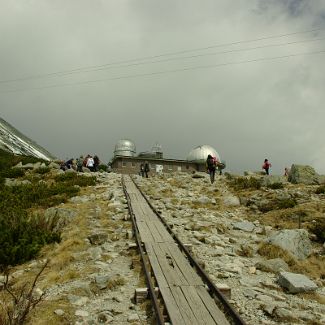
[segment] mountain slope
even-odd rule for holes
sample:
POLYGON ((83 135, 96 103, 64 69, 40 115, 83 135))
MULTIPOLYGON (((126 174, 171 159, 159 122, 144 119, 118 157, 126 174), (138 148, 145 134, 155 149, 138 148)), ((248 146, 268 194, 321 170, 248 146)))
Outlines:
POLYGON ((26 155, 35 157, 40 158, 46 160, 50 160, 55 157, 35 142, 30 139, 24 135, 7 122, 0 117, 0 148, 18 155, 26 155))

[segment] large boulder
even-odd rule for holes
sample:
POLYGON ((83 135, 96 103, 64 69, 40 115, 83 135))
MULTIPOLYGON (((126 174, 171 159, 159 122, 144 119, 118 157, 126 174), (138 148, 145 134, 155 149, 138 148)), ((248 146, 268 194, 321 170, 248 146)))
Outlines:
POLYGON ((257 269, 267 272, 271 272, 276 273, 283 271, 289 271, 289 267, 287 263, 283 260, 280 258, 277 258, 268 260, 264 261, 261 261, 257 263, 255 265, 257 269))
POLYGON ((307 277, 305 275, 287 272, 280 272, 278 280, 278 282, 281 286, 285 288, 291 293, 297 293, 316 290, 318 288, 316 284, 307 277))
POLYGON ((300 165, 292 164, 291 169, 288 177, 288 181, 295 184, 301 184, 312 185, 319 184, 320 182, 320 178, 318 174, 315 171, 313 167, 306 165, 300 165))
POLYGON ((262 186, 268 186, 279 183, 283 184, 288 181, 287 180, 286 177, 282 176, 269 175, 262 178, 262 186))
POLYGON ((312 246, 307 231, 303 229, 286 229, 278 232, 265 240, 269 243, 278 246, 292 254, 295 257, 300 260, 306 259, 310 255, 312 251, 312 246))

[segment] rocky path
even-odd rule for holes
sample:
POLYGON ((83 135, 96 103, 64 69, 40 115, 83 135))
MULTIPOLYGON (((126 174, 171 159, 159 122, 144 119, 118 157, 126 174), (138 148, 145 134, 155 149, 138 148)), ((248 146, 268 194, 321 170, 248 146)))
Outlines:
MULTIPOLYGON (((67 203, 55 208, 48 209, 46 213, 48 218, 54 218, 58 216, 68 224, 63 229, 62 242, 42 250, 41 258, 16 268, 13 278, 18 286, 34 276, 45 259, 50 259, 49 265, 45 270, 38 283, 37 293, 46 292, 45 298, 32 313, 28 323, 33 325, 48 324, 153 324, 150 301, 136 305, 133 300, 135 289, 145 285, 138 254, 134 247, 135 242, 132 236, 132 228, 121 184, 121 175, 110 173, 97 173, 99 184, 82 190, 80 196, 74 197, 67 203)), ((270 227, 262 226, 257 218, 251 222, 252 216, 251 211, 241 205, 237 196, 228 188, 224 177, 219 177, 215 185, 210 185, 207 177, 193 178, 187 174, 174 174, 144 179, 137 176, 136 181, 162 215, 184 243, 191 244, 192 251, 212 279, 218 286, 225 285, 231 288, 231 302, 249 324, 305 324, 316 325, 325 323, 325 305, 318 302, 314 293, 293 295, 284 290, 278 283, 278 272, 285 270, 290 271, 290 267, 281 259, 267 260, 257 253, 258 245, 275 231, 270 227)), ((317 297, 325 297, 324 281, 317 280, 317 297)))
MULTIPOLYGON (((45 300, 37 306, 28 324, 122 324, 151 324, 150 313, 150 306, 148 302, 136 305, 133 300, 135 289, 139 287, 145 287, 139 257, 134 247, 134 241, 132 237, 132 226, 129 219, 126 201, 123 194, 120 174, 98 174, 99 182, 97 186, 85 189, 80 196, 72 198, 70 202, 57 208, 52 208, 47 211, 48 217, 59 214, 61 218, 69 218, 68 226, 64 228, 62 242, 43 251, 43 258, 50 258, 50 265, 45 271, 38 285, 39 289, 47 291, 45 300)), ((25 267, 24 271, 19 276, 21 281, 32 274, 42 261, 34 261, 25 267)))
MULTIPOLYGON (((288 294, 278 283, 278 272, 283 271, 289 271, 289 267, 282 259, 266 260, 257 253, 258 245, 274 232, 271 226, 267 227, 261 226, 257 216, 255 221, 250 223, 247 219, 251 212, 245 207, 241 206, 238 198, 228 188, 224 177, 219 177, 215 185, 210 185, 207 177, 194 179, 187 175, 163 176, 146 180, 138 178, 138 182, 143 191, 149 195, 155 206, 168 223, 183 242, 192 245, 192 252, 205 268, 210 277, 220 287, 227 286, 231 288, 231 301, 248 324, 325 324, 325 305, 314 300, 313 296, 288 294)), ((318 297, 325 297, 324 281, 318 280, 318 297)))

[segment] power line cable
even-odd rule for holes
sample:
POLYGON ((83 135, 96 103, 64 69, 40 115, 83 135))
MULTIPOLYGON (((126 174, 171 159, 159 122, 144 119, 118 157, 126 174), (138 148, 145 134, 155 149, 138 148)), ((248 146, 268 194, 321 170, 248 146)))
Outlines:
POLYGON ((0 83, 8 83, 13 82, 24 81, 34 79, 39 79, 47 77, 54 77, 58 76, 71 74, 76 73, 81 73, 84 69, 86 73, 87 71, 93 69, 101 69, 107 67, 107 68, 112 66, 130 63, 138 61, 143 61, 147 60, 154 59, 166 56, 177 55, 187 53, 215 48, 241 44, 255 42, 265 40, 278 38, 300 34, 312 33, 317 31, 324 30, 324 28, 319 28, 305 31, 276 35, 269 36, 246 40, 225 43, 204 47, 178 51, 176 52, 168 52, 161 54, 157 55, 125 60, 117 61, 100 65, 81 67, 73 69, 65 70, 49 73, 17 78, 13 79, 0 80, 0 83))
POLYGON ((236 62, 227 62, 219 64, 214 65, 210 65, 191 67, 187 67, 183 68, 146 73, 107 78, 91 80, 76 82, 72 83, 58 84, 46 86, 30 88, 19 89, 3 91, 0 91, 0 94, 21 92, 26 91, 38 90, 45 89, 62 87, 88 84, 107 81, 111 81, 125 79, 132 79, 141 77, 161 75, 171 73, 183 72, 187 71, 203 69, 216 68, 227 66, 236 65, 266 61, 269 61, 283 59, 294 57, 320 54, 325 52, 325 50, 316 51, 301 53, 296 53, 287 55, 255 59, 238 61, 236 62))

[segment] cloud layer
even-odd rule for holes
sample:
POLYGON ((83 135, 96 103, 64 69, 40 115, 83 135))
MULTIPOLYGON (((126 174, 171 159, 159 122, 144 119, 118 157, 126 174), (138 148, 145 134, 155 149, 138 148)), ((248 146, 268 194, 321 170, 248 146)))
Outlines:
POLYGON ((56 155, 64 159, 84 153, 97 153, 106 161, 112 156, 115 144, 119 138, 130 138, 136 143, 138 151, 148 150, 157 141, 162 144, 165 156, 184 159, 192 148, 200 144, 209 144, 216 148, 232 171, 259 170, 265 157, 273 163, 273 173, 282 173, 284 167, 296 163, 311 164, 325 174, 324 120, 325 112, 323 108, 325 79, 324 68, 324 55, 325 45, 325 3, 321 0, 305 0, 203 1, 112 1, 88 0, 52 1, 48 0, 10 1, 0 0, 0 61, 1 81, 31 77, 32 79, 0 83, 0 105, 2 117, 56 155), (60 71, 68 71, 91 66, 101 66, 99 70, 65 75, 48 75, 45 79, 36 77, 60 71), (155 56, 145 65, 143 60, 129 62, 123 66, 102 66, 109 63, 155 56), (164 54, 187 50, 182 54, 170 56, 164 54), (78 83, 105 79, 102 81, 78 84, 78 83), (288 35, 280 37, 268 38, 273 35, 288 35), (296 55, 302 53, 314 53, 309 55, 296 55), (246 42, 254 39, 262 39, 254 42, 246 42), (313 30, 307 33, 292 33, 313 30), (188 52, 200 48, 207 49, 188 52))

